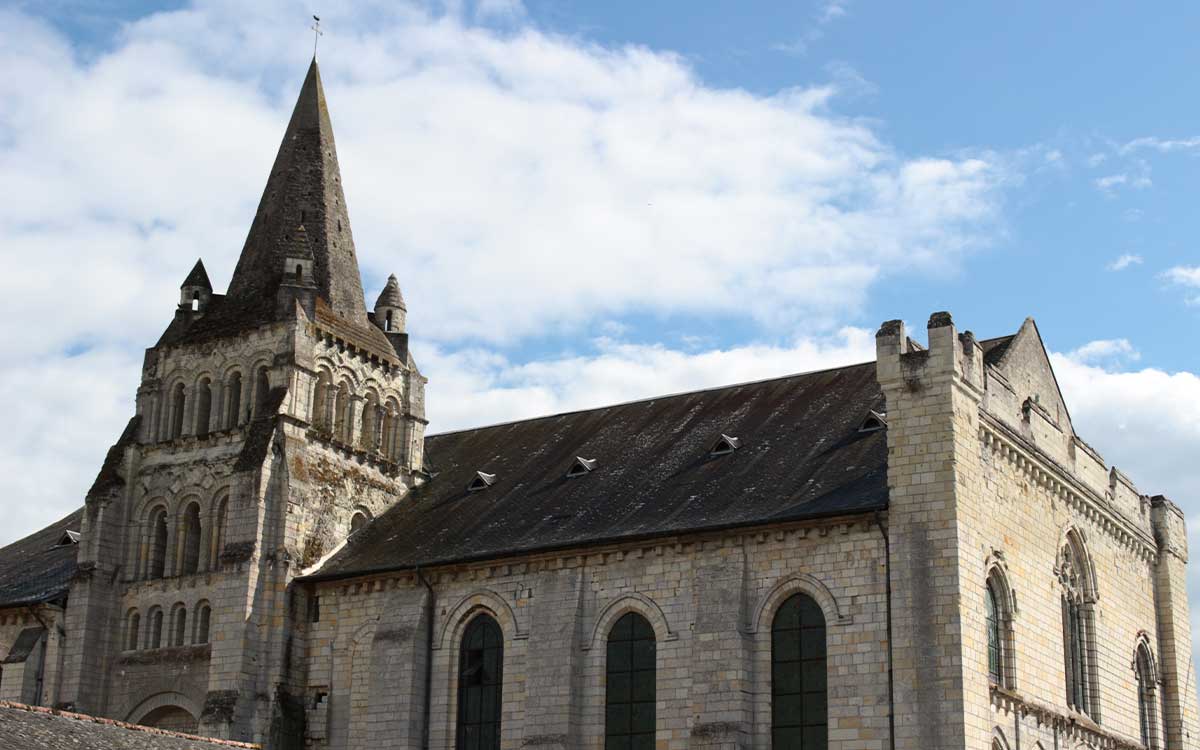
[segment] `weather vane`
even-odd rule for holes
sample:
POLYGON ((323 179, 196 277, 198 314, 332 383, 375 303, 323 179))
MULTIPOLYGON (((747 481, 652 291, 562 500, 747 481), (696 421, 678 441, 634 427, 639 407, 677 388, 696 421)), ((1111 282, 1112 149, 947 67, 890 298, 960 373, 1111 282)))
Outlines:
POLYGON ((320 29, 320 19, 317 15, 313 15, 314 23, 310 28, 314 31, 314 47, 313 58, 316 59, 317 49, 317 45, 319 38, 323 33, 320 29))

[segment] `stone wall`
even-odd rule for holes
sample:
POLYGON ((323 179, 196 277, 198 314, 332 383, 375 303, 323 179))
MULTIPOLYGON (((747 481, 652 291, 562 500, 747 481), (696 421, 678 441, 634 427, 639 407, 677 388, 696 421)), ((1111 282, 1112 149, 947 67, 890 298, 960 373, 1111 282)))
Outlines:
POLYGON ((870 517, 724 534, 702 535, 421 572, 432 592, 412 573, 317 584, 308 595, 319 597, 319 621, 306 624, 303 659, 307 664, 308 743, 312 748, 419 747, 423 731, 425 638, 432 627, 430 748, 454 747, 458 645, 463 628, 480 610, 494 615, 505 633, 502 747, 603 748, 606 636, 618 616, 634 610, 654 626, 657 644, 657 747, 764 747, 770 743, 770 649, 772 614, 792 593, 806 592, 822 604, 827 624, 830 738, 834 747, 885 748, 888 731, 883 537, 870 517), (432 623, 426 612, 432 595, 432 623))
POLYGON ((64 638, 63 622, 65 613, 62 608, 48 603, 27 607, 0 609, 0 699, 34 705, 53 706, 59 698, 64 638), (22 656, 19 661, 7 661, 11 650, 21 633, 31 629, 43 630, 42 636, 32 650, 22 656))

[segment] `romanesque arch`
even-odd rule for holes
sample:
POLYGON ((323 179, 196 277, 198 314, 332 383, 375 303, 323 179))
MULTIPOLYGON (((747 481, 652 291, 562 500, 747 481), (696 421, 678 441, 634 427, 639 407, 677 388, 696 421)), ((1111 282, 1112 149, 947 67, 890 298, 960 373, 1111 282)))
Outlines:
POLYGON ((146 698, 128 713, 126 720, 131 723, 175 731, 196 733, 201 708, 198 703, 182 693, 174 692, 161 692, 146 698))

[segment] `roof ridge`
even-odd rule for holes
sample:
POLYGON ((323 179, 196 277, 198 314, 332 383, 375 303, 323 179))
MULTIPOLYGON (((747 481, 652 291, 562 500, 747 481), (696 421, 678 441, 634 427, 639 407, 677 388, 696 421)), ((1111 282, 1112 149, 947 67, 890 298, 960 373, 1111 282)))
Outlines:
POLYGON ((521 419, 516 419, 478 426, 446 431, 427 435, 426 438, 440 437, 556 418, 657 401, 756 385, 802 377, 857 368, 875 364, 875 359, 850 364, 763 378, 759 379, 662 394, 592 407, 568 410, 521 419))

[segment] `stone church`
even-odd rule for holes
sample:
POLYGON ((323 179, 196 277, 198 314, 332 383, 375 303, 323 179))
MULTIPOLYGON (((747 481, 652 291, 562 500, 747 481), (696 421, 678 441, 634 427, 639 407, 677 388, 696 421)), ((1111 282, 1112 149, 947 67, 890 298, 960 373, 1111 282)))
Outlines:
POLYGON ((1027 319, 1014 334, 982 340, 935 312, 920 343, 896 320, 881 325, 873 362, 426 437, 425 380, 409 350, 405 302, 394 276, 367 310, 321 77, 313 60, 225 295, 216 293, 201 262, 184 279, 178 307, 145 358, 134 415, 108 453, 78 512, 0 551, 0 698, 280 749, 747 748, 869 750, 1182 750, 1200 745, 1186 590, 1187 536, 1180 508, 1163 496, 1144 493, 1076 434, 1035 323, 1027 319))

